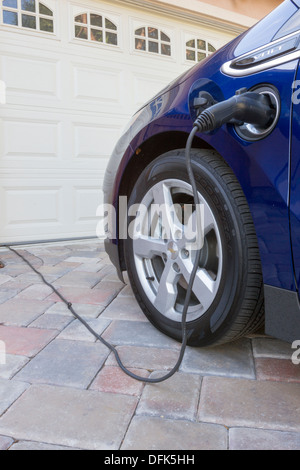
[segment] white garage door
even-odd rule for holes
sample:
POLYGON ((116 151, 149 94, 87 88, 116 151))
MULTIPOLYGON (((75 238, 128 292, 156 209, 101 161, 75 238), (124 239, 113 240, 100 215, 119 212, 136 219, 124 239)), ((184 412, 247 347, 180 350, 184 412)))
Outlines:
POLYGON ((123 127, 136 109, 174 78, 203 57, 232 38, 229 34, 198 28, 196 24, 191 24, 135 8, 117 5, 113 2, 91 1, 71 2, 64 0, 0 0, 0 236, 1 243, 96 236, 96 210, 101 201, 101 187, 107 161, 123 127))

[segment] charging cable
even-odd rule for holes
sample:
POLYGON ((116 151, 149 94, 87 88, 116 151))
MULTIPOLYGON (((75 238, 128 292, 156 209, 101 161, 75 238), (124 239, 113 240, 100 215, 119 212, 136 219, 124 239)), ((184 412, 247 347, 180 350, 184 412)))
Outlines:
MULTIPOLYGON (((268 126, 275 116, 275 112, 271 107, 269 102, 266 96, 252 92, 237 93, 236 95, 228 100, 215 104, 201 113, 196 120, 187 141, 185 153, 187 171, 193 192, 194 200, 197 212, 197 233, 201 235, 201 217, 199 196, 191 159, 191 150, 194 139, 197 133, 211 132, 226 123, 241 123, 258 124, 261 126, 268 126)), ((179 369, 182 363, 185 353, 188 339, 187 326, 187 314, 196 275, 199 267, 201 252, 201 247, 197 247, 194 265, 188 285, 182 317, 182 345, 178 361, 172 370, 166 375, 160 378, 148 378, 140 377, 127 369, 123 364, 116 348, 105 340, 102 336, 95 332, 93 328, 75 311, 71 303, 51 284, 46 279, 24 256, 10 246, 6 245, 2 245, 21 258, 66 305, 75 318, 79 320, 95 338, 107 347, 115 356, 117 363, 124 373, 136 380, 141 382, 155 384, 163 382, 172 377, 179 369)))

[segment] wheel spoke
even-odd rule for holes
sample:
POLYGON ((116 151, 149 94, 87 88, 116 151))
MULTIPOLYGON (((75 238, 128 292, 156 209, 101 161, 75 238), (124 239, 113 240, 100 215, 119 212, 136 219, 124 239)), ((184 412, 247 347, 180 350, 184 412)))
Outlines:
MULTIPOLYGON (((184 240, 186 247, 192 250, 195 243, 196 243, 197 233, 197 214, 195 210, 190 216, 187 222, 187 226, 185 227, 184 240)), ((195 250, 196 248, 196 244, 194 248, 195 250)))
POLYGON ((152 259, 156 255, 162 256, 162 255, 166 250, 166 246, 163 240, 153 238, 144 236, 141 236, 133 241, 133 247, 135 255, 145 259, 152 259))
MULTIPOLYGON (((217 282, 213 280, 205 269, 199 269, 196 275, 195 280, 193 286, 193 292, 205 310, 209 308, 215 298, 217 282)), ((183 260, 180 264, 181 271, 187 283, 191 282, 190 281, 191 273, 193 268, 193 264, 191 260, 183 260)))
POLYGON ((196 276, 195 280, 194 285, 193 291, 197 298, 201 303, 205 310, 209 308, 213 301, 215 297, 215 288, 216 284, 209 275, 206 270, 200 269, 196 276))
POLYGON ((169 260, 166 265, 162 275, 154 304, 154 307, 163 314, 167 314, 171 310, 174 308, 176 302, 177 296, 177 285, 180 275, 174 271, 173 267, 173 263, 169 260))
MULTIPOLYGON (((202 204, 201 209, 201 222, 202 236, 200 239, 204 238, 209 233, 211 229, 215 227, 215 221, 211 211, 206 204, 202 204)), ((184 240, 185 238, 186 243, 192 244, 196 242, 197 220, 197 212, 193 211, 187 222, 187 228, 185 231, 184 240)), ((197 247, 195 244, 195 250, 197 247)))
MULTIPOLYGON (((154 207, 151 209, 158 213, 162 221, 162 226, 163 232, 166 238, 175 240, 183 237, 184 226, 182 224, 179 220, 175 210, 170 187, 162 181, 161 183, 157 184, 153 189, 154 207)), ((154 214, 152 212, 152 219, 154 214)))

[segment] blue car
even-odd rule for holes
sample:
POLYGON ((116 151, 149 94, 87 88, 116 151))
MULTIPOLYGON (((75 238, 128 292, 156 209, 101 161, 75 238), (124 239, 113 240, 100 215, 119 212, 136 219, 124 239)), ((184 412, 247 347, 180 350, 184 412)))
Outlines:
POLYGON ((115 148, 107 168, 104 184, 105 206, 107 211, 105 247, 122 280, 126 270, 136 299, 149 321, 168 336, 182 341, 182 320, 188 287, 192 286, 186 314, 187 337, 189 346, 204 347, 233 341, 264 327, 266 334, 290 342, 300 339, 300 313, 299 302, 300 266, 300 0, 287 0, 254 27, 179 77, 135 114, 115 148), (189 155, 200 206, 199 210, 186 162, 187 141, 194 129, 189 155))

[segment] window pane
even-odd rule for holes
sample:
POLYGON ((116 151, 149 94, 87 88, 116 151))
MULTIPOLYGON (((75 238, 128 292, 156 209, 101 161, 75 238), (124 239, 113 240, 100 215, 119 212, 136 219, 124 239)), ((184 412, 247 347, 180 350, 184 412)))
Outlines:
POLYGON ((165 33, 161 32, 161 40, 166 42, 170 42, 170 40, 169 35, 168 37, 165 33))
POLYGON ((113 33, 106 32, 106 43, 109 44, 114 45, 118 45, 117 34, 113 33))
POLYGON ((196 52, 192 50, 187 50, 186 53, 186 59, 188 60, 195 61, 196 59, 196 52))
POLYGON ((195 40, 191 40, 187 42, 186 45, 187 47, 191 48, 195 48, 195 40))
POLYGON ((288 21, 284 23, 283 27, 280 29, 274 38, 274 40, 277 39, 281 38, 298 30, 299 30, 300 10, 298 10, 288 21))
POLYGON ((22 15, 22 26, 27 28, 36 29, 36 18, 34 16, 28 15, 22 15))
POLYGON ((103 32, 101 30, 97 30, 93 29, 91 31, 91 40, 99 42, 103 42, 103 32))
POLYGON ((51 10, 41 3, 39 5, 39 13, 43 15, 52 16, 53 16, 53 12, 51 10))
POLYGON ((40 29, 41 31, 52 32, 53 34, 54 30, 54 27, 53 20, 42 18, 40 18, 40 29))
POLYGON ((87 14, 83 14, 81 15, 77 15, 79 16, 75 17, 75 22, 86 24, 87 24, 87 14))
POLYGON ((105 27, 108 29, 116 31, 117 30, 117 26, 114 23, 107 19, 105 19, 105 27))
POLYGON ((201 50, 206 50, 206 42, 203 40, 197 40, 197 48, 201 50))
POLYGON ((18 7, 17 2, 17 0, 4 0, 3 2, 3 6, 5 7, 16 8, 18 7))
POLYGON ((91 21, 91 25, 99 27, 102 27, 102 16, 97 15, 95 14, 91 14, 90 17, 91 21))
POLYGON ((155 42, 149 41, 149 52, 158 53, 159 51, 159 46, 157 42, 155 42))
POLYGON ((206 54, 204 53, 198 53, 198 60, 199 62, 205 59, 206 58, 206 54))
POLYGON ((135 39, 135 49, 140 50, 141 50, 145 51, 146 49, 146 41, 141 39, 135 39))
POLYGON ((145 28, 139 28, 141 29, 137 29, 135 32, 135 35, 140 36, 146 37, 144 36, 146 35, 145 28))
POLYGON ((86 27, 77 26, 76 24, 75 29, 75 37, 78 38, 84 39, 88 39, 88 31, 86 27))
POLYGON ((208 51, 210 52, 214 52, 217 50, 210 44, 208 44, 208 51))
POLYGON ((18 17, 17 13, 3 10, 3 23, 5 24, 14 25, 18 26, 18 17))
POLYGON ((148 30, 148 34, 149 38, 154 39, 158 39, 158 30, 154 28, 149 27, 148 30))
POLYGON ((35 0, 22 0, 21 5, 22 10, 27 11, 34 12, 36 11, 35 0))
POLYGON ((162 44, 161 47, 161 51, 162 55, 171 56, 171 46, 166 44, 162 44))

